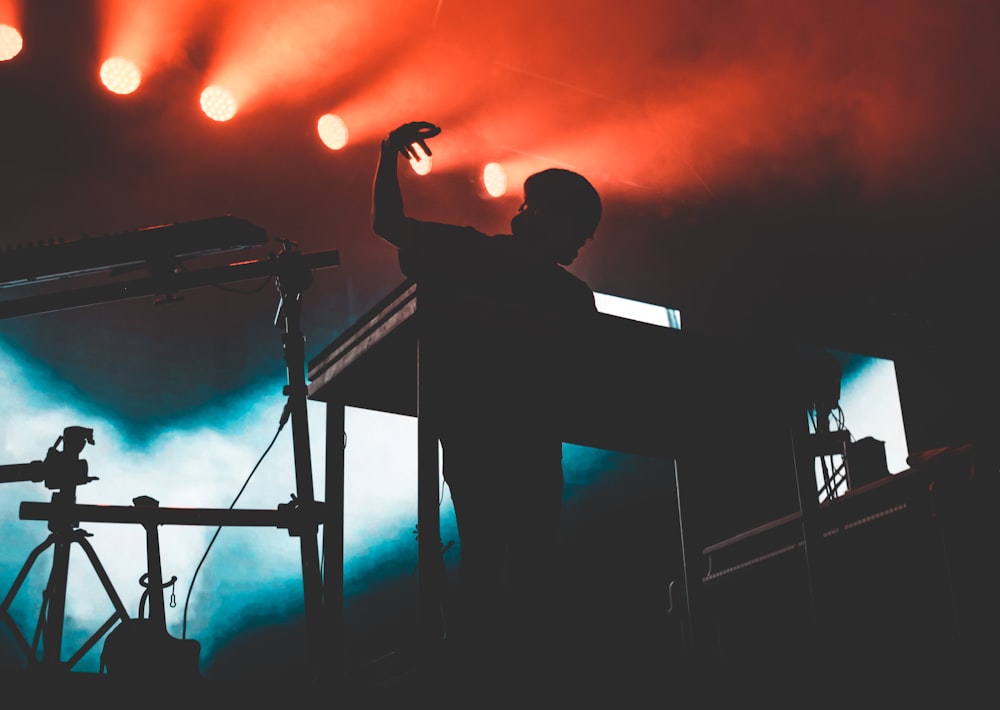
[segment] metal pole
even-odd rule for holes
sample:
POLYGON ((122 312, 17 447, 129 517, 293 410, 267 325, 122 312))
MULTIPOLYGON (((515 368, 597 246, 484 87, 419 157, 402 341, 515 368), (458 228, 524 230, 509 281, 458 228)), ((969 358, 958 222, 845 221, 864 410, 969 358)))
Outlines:
MULTIPOLYGON (((283 346, 287 372, 287 405, 292 427, 297 502, 299 506, 310 510, 315 507, 307 407, 307 390, 305 376, 304 336, 300 327, 301 303, 302 292, 311 284, 311 273, 300 261, 299 254, 284 250, 279 256, 280 272, 277 283, 281 298, 276 319, 284 321, 283 346)), ((308 652, 313 674, 319 670, 318 663, 323 656, 322 648, 325 625, 323 618, 322 578, 319 564, 318 535, 317 525, 310 522, 289 533, 300 536, 300 544, 308 652)))
POLYGON ((341 402, 329 402, 326 407, 326 482, 325 487, 326 509, 324 516, 323 541, 323 598, 326 617, 329 658, 334 667, 339 668, 342 662, 343 644, 344 562, 344 503, 346 434, 345 421, 345 405, 341 402))

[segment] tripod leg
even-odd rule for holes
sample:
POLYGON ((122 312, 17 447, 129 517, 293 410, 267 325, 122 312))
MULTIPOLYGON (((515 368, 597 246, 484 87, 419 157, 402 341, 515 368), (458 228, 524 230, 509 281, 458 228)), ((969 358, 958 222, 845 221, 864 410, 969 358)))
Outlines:
POLYGON ((33 658, 32 650, 27 640, 16 623, 10 616, 5 609, 0 615, 0 617, 10 630, 17 644, 26 658, 33 658))
POLYGON ((84 550, 114 607, 115 611, 101 627, 95 632, 88 639, 73 655, 67 662, 67 666, 72 669, 90 650, 114 625, 118 621, 125 621, 129 619, 128 613, 98 557, 94 549, 85 538, 81 537, 76 540, 84 550))
POLYGON ((127 610, 113 586, 111 581, 92 546, 86 539, 81 538, 78 541, 86 553, 93 567, 118 614, 122 620, 127 620, 129 617, 127 610))
POLYGON ((35 562, 41 553, 55 542, 54 536, 50 535, 44 542, 34 548, 28 557, 3 602, 0 606, 0 617, 8 626, 11 630, 17 643, 26 657, 31 661, 37 661, 34 651, 10 614, 9 609, 35 562))
POLYGON ((64 665, 69 670, 118 622, 130 619, 128 613, 98 557, 82 530, 71 532, 66 540, 58 539, 55 534, 51 535, 31 552, 0 608, 0 617, 11 630, 16 642, 30 663, 38 662, 37 647, 40 633, 44 633, 43 663, 55 667, 60 664, 63 619, 65 611, 65 594, 70 544, 76 542, 81 545, 104 588, 114 608, 114 613, 64 665), (9 613, 9 609, 39 556, 51 545, 56 545, 52 569, 40 612, 33 645, 29 643, 19 627, 9 613), (53 612, 53 602, 57 603, 53 612))
POLYGON ((6 614, 9 608, 25 580, 30 570, 41 553, 55 542, 54 538, 51 534, 44 542, 34 548, 26 560, 0 608, 0 613, 6 614))
POLYGON ((70 548, 70 541, 57 540, 53 553, 53 560, 47 590, 47 609, 43 637, 43 663, 51 668, 57 668, 61 662, 62 643, 70 548))

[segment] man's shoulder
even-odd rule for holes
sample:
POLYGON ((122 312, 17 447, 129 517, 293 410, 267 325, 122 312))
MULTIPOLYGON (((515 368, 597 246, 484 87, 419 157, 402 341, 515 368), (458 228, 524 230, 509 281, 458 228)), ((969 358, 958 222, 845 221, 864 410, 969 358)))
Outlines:
POLYGON ((443 239, 484 240, 493 239, 488 235, 473 226, 446 223, 408 218, 413 228, 415 235, 425 240, 430 239, 443 239))
POLYGON ((422 279, 457 268, 475 258, 475 254, 482 251, 484 240, 490 239, 487 235, 472 227, 407 218, 413 237, 404 248, 400 248, 399 257, 401 269, 409 277, 422 279))
POLYGON ((594 303, 594 293, 590 286, 582 279, 561 266, 556 266, 565 285, 566 290, 571 292, 582 300, 594 303))

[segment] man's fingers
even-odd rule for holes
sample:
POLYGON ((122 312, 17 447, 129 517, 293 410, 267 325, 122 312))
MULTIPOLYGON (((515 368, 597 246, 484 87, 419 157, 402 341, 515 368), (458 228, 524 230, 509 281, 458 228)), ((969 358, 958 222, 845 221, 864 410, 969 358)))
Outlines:
POLYGON ((431 138, 437 135, 441 132, 441 128, 433 124, 424 122, 420 124, 418 131, 423 138, 431 138))
POLYGON ((416 148, 418 144, 425 156, 431 156, 432 152, 425 140, 431 138, 441 133, 440 127, 428 122, 412 122, 402 125, 390 134, 390 140, 397 148, 401 155, 410 160, 415 159, 420 160, 422 156, 416 148))

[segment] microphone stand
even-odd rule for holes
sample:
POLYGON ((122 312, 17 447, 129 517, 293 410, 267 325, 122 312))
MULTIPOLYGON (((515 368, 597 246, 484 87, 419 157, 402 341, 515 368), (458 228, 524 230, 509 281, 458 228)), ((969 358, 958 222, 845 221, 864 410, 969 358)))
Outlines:
MULTIPOLYGON (((312 285, 312 274, 299 253, 291 249, 292 242, 283 239, 283 247, 277 258, 277 274, 276 283, 280 298, 274 321, 276 326, 283 328, 282 342, 288 383, 284 390, 288 398, 282 418, 282 423, 291 418, 296 485, 296 492, 291 505, 311 511, 316 507, 314 495, 307 408, 307 389, 305 375, 304 335, 301 331, 301 293, 312 285)), ((300 537, 308 657, 313 677, 319 669, 319 662, 324 656, 324 614, 318 544, 318 526, 311 522, 289 528, 289 535, 300 537)))

